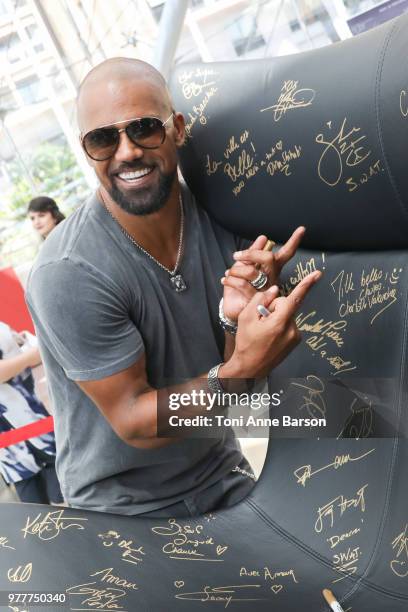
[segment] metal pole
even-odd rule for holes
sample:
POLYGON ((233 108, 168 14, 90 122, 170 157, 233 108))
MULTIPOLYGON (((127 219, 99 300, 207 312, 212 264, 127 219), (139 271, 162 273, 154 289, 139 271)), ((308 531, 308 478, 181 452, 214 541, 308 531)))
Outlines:
POLYGON ((157 45, 152 63, 163 75, 167 79, 170 73, 182 29, 188 6, 188 0, 167 0, 165 3, 159 26, 157 45))

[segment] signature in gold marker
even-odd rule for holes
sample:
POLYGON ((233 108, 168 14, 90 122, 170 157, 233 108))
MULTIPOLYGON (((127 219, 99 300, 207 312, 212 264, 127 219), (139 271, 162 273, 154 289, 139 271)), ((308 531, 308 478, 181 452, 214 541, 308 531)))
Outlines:
MULTIPOLYGON (((322 181, 331 187, 337 185, 341 179, 343 174, 343 160, 346 166, 351 167, 357 166, 370 156, 371 150, 366 151, 364 142, 367 137, 361 133, 361 128, 353 126, 350 130, 346 125, 347 119, 345 117, 339 130, 333 138, 320 132, 316 137, 316 142, 324 146, 324 150, 320 157, 318 164, 318 174, 322 181)), ((332 129, 332 121, 326 123, 330 130, 332 129)))
POLYGON ((0 537, 0 548, 6 548, 10 549, 15 550, 15 548, 9 545, 8 544, 8 538, 6 537, 0 537))
POLYGON ((19 582, 22 583, 28 582, 30 580, 32 573, 32 563, 29 563, 24 566, 19 566, 16 568, 10 568, 7 573, 8 581, 15 583, 19 582))
POLYGON ((44 516, 40 512, 33 520, 28 516, 25 527, 21 530, 24 534, 24 539, 28 535, 38 536, 39 539, 44 540, 50 540, 56 538, 60 533, 60 532, 71 528, 75 528, 81 530, 85 529, 84 523, 89 519, 84 518, 67 516, 64 512, 64 510, 57 510, 59 511, 49 512, 44 516))
POLYGON ((359 545, 353 549, 349 547, 346 552, 337 553, 333 555, 333 568, 337 571, 342 574, 342 576, 333 580, 332 582, 335 583, 339 582, 350 576, 356 574, 358 567, 358 561, 362 554, 359 545))
POLYGON ((250 585, 236 585, 212 587, 208 585, 204 586, 202 591, 187 593, 180 593, 175 595, 175 598, 185 600, 205 602, 221 602, 225 604, 224 607, 227 608, 231 602, 238 601, 258 601, 266 599, 264 598, 255 598, 239 597, 233 596, 237 593, 247 593, 247 589, 255 589, 260 588, 261 585, 252 584, 250 585))
POLYGON ((183 94, 186 99, 190 99, 190 98, 199 96, 206 88, 210 86, 215 85, 216 81, 214 81, 199 83, 195 81, 191 81, 183 84, 182 89, 183 94))
POLYGON ((305 108, 311 105, 316 95, 315 89, 305 88, 298 89, 299 80, 286 80, 283 85, 277 103, 271 106, 261 109, 260 112, 264 112, 269 110, 273 110, 274 121, 277 122, 286 114, 288 110, 299 108, 305 108))
POLYGON ((305 393, 302 398, 304 402, 300 408, 301 410, 305 408, 310 418, 324 418, 326 414, 326 404, 323 396, 325 389, 325 385, 321 379, 314 375, 309 375, 305 378, 308 384, 304 384, 293 382, 290 384, 305 390, 305 393))
POLYGON ((161 526, 153 527, 152 530, 156 535, 167 537, 172 540, 163 545, 162 551, 172 559, 191 560, 215 562, 223 562, 222 555, 227 551, 228 547, 215 543, 213 537, 208 537, 203 534, 203 525, 199 524, 195 526, 178 524, 175 519, 168 519, 168 526, 161 526), (214 554, 214 559, 208 556, 214 554))
POLYGON ((393 549, 396 553, 395 557, 390 563, 391 569, 395 575, 401 578, 408 577, 408 524, 406 524, 404 530, 393 540, 391 544, 393 549))
POLYGON ((117 603, 127 594, 123 589, 112 588, 106 589, 95 588, 95 582, 91 582, 73 586, 66 589, 66 592, 71 596, 77 595, 81 597, 80 606, 86 606, 85 610, 119 610, 125 612, 121 603, 117 603), (82 598, 85 594, 88 597, 82 598))
POLYGON ((359 509, 364 513, 366 508, 365 495, 365 491, 369 484, 366 484, 357 491, 355 497, 349 499, 343 495, 338 496, 323 506, 318 508, 317 513, 318 517, 315 523, 315 530, 317 533, 321 533, 325 525, 324 519, 328 519, 330 523, 330 527, 333 527, 335 520, 335 513, 337 508, 338 510, 340 518, 349 508, 359 509))
POLYGON ((371 403, 356 405, 358 398, 354 398, 350 406, 351 414, 347 419, 346 422, 337 438, 353 438, 358 439, 370 437, 373 432, 374 426, 374 415, 371 403))
POLYGON ((103 540, 103 544, 106 548, 115 545, 122 550, 122 560, 132 564, 137 565, 144 560, 142 558, 145 554, 142 546, 135 548, 133 546, 133 540, 126 540, 116 531, 111 530, 103 534, 99 534, 98 537, 103 540))
POLYGON ((324 466, 313 471, 311 465, 305 465, 298 468, 293 472, 294 475, 297 480, 297 484, 301 484, 304 488, 307 482, 315 475, 331 467, 335 470, 337 470, 347 464, 352 462, 356 462, 366 457, 375 451, 375 448, 374 448, 357 457, 351 457, 350 454, 340 455, 335 455, 334 461, 324 466))

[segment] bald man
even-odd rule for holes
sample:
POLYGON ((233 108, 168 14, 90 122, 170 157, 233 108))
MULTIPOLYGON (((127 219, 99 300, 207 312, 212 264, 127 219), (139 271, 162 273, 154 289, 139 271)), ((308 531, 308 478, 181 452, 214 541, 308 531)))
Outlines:
POLYGON ((157 390, 174 383, 178 391, 204 385, 207 392, 223 389, 220 379, 245 379, 263 376, 295 346, 300 339, 293 318, 296 307, 319 275, 309 275, 288 298, 279 298, 274 283, 282 265, 294 254, 303 232, 300 228, 276 256, 262 250, 267 238, 261 235, 247 251, 243 242, 221 228, 196 206, 193 196, 178 182, 177 151, 184 141, 184 117, 174 109, 163 78, 151 65, 135 60, 118 58, 106 61, 91 71, 82 84, 78 98, 78 116, 82 146, 100 182, 98 192, 50 235, 34 265, 26 297, 37 330, 55 412, 58 474, 66 501, 73 507, 130 515, 189 516, 232 505, 247 495, 253 485, 251 470, 229 430, 213 438, 168 439, 157 436, 157 390), (271 287, 261 293, 250 283, 260 277, 258 264, 271 287), (257 305, 272 309, 272 316, 260 317, 257 305), (225 304, 220 327, 218 316, 221 295, 225 304))

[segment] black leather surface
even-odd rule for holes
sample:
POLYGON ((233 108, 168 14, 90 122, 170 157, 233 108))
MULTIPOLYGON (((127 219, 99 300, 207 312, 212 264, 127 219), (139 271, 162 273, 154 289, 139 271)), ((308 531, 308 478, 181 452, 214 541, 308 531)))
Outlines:
POLYGON ((171 79, 176 108, 186 115, 189 139, 182 153, 182 168, 187 181, 203 205, 224 225, 251 238, 261 231, 281 242, 287 239, 289 232, 302 223, 309 228, 303 245, 311 248, 340 249, 373 249, 406 247, 408 240, 408 190, 406 166, 408 131, 408 73, 406 65, 408 16, 403 16, 378 28, 338 44, 301 54, 271 59, 197 65, 180 65, 171 79))
MULTIPOLYGON (((185 67, 173 77, 178 107, 195 120, 183 156, 184 175, 202 203, 228 227, 251 236, 261 232, 280 242, 301 222, 309 228, 307 245, 285 269, 281 286, 286 293, 309 271, 321 268, 325 275, 301 307, 297 321, 304 341, 270 377, 272 389, 285 385, 286 402, 271 415, 288 410, 301 416, 327 416, 332 438, 302 439, 294 432, 289 440, 272 433, 263 473, 251 496, 234 508, 192 520, 140 519, 32 505, 8 504, 0 506, 0 590, 64 591, 71 610, 111 609, 133 611, 213 610, 328 611, 320 590, 331 587, 347 612, 400 612, 408 610, 407 378, 407 325, 406 198, 405 144, 408 121, 399 108, 407 84, 408 22, 406 16, 356 39, 311 53, 274 60, 205 66, 218 74, 207 73, 207 81, 216 77, 217 92, 207 100, 205 126, 198 123, 206 87, 200 88, 204 66, 185 67), (360 175, 367 165, 347 166, 343 152, 344 173, 336 187, 330 187, 317 175, 317 163, 322 151, 314 137, 331 121, 335 133, 343 119, 356 130, 351 139, 366 138, 355 145, 371 149, 370 161, 381 158, 384 170, 350 193, 345 178, 360 175), (251 140, 261 160, 270 146, 282 139, 282 151, 302 146, 302 156, 290 162, 290 175, 259 173, 248 179, 238 196, 232 195, 233 182, 223 171, 225 145, 234 134, 236 141, 248 129, 248 139, 231 154, 235 161, 251 140), (298 88, 312 88, 317 93, 311 106, 287 110, 277 122, 271 112, 259 113, 259 109, 277 100, 284 80, 298 80, 298 88), (223 163, 208 177, 205 156, 223 163), (27 582, 12 582, 10 578, 21 576, 25 567, 27 582), (193 71, 188 80, 180 75, 193 71)), ((326 172, 336 171, 335 153, 326 172)))

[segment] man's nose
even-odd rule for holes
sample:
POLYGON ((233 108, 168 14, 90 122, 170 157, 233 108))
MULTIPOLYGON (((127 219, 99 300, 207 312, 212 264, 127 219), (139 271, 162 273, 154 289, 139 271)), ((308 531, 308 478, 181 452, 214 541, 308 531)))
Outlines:
POLYGON ((130 161, 135 159, 135 158, 139 159, 143 156, 144 152, 143 148, 134 143, 127 135, 124 129, 121 129, 119 135, 120 139, 118 147, 115 154, 115 158, 119 161, 130 161))

